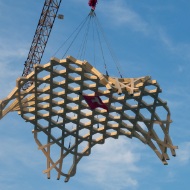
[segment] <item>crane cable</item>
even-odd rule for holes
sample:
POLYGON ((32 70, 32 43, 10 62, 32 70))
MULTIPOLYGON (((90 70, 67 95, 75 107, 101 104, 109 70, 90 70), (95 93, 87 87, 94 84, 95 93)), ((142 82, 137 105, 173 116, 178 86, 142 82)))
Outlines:
POLYGON ((66 40, 65 40, 54 54, 54 56, 58 53, 69 40, 73 37, 72 41, 71 41, 62 57, 63 59, 73 45, 80 33, 81 33, 82 29, 84 30, 83 39, 81 40, 81 44, 78 51, 78 56, 76 56, 80 59, 85 58, 86 51, 87 47, 88 40, 90 28, 92 27, 92 40, 94 52, 93 56, 94 66, 96 63, 96 56, 95 35, 97 38, 97 40, 99 44, 100 49, 104 67, 106 75, 109 76, 105 57, 104 52, 103 46, 101 38, 103 38, 111 56, 114 63, 116 67, 118 73, 121 78, 122 78, 121 67, 117 58, 110 44, 107 39, 102 26, 101 25, 99 20, 94 10, 91 10, 91 11, 88 15, 77 27, 66 40))
POLYGON ((86 49, 88 38, 90 26, 91 17, 88 18, 88 24, 87 22, 85 33, 84 31, 84 36, 82 41, 81 46, 79 49, 79 51, 78 55, 79 59, 82 59, 82 56, 85 57, 86 49))
POLYGON ((97 27, 96 29, 96 33, 97 33, 98 40, 100 47, 103 60, 104 66, 106 73, 107 77, 108 75, 107 67, 106 63, 103 50, 102 44, 99 31, 97 27))
POLYGON ((107 39, 102 26, 101 25, 97 16, 96 15, 96 20, 95 21, 97 22, 97 26, 99 27, 103 37, 105 41, 109 51, 115 64, 115 65, 120 76, 122 79, 121 67, 119 63, 118 59, 113 50, 111 47, 111 45, 110 45, 108 40, 107 39))
MULTIPOLYGON (((71 34, 60 46, 55 52, 53 55, 54 56, 62 49, 60 48, 64 48, 63 47, 75 33, 75 31, 76 33, 78 29, 79 30, 78 33, 79 33, 85 24, 88 19, 88 16, 86 17, 85 18, 76 28, 71 34)), ((77 35, 76 35, 74 39, 76 39, 77 35)), ((68 49, 67 51, 69 50, 70 46, 68 49)), ((69 45, 71 46, 73 44, 69 45)), ((67 53, 66 51, 66 53, 64 55, 67 53)))

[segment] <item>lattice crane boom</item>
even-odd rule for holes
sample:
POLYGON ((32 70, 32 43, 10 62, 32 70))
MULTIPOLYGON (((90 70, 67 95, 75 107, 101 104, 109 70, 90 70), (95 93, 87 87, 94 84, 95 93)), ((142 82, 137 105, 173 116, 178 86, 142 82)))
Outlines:
POLYGON ((41 14, 36 30, 30 49, 28 55, 27 60, 26 60, 24 65, 25 65, 22 76, 26 76, 33 71, 33 65, 38 64, 40 64, 44 51, 50 35, 56 16, 62 0, 45 0, 45 1, 41 14))

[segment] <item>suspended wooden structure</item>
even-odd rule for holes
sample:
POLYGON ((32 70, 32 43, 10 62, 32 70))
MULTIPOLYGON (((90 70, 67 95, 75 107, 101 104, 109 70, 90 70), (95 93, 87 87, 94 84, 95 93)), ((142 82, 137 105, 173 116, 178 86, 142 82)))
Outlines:
POLYGON ((89 156, 91 152, 92 147, 98 144, 104 144, 105 140, 110 137, 116 139, 120 136, 125 136, 129 138, 135 137, 151 148, 162 162, 165 166, 169 159, 168 148, 172 155, 176 155, 175 150, 177 147, 173 145, 172 141, 169 135, 169 129, 171 121, 169 109, 167 105, 159 96, 161 92, 159 84, 149 76, 134 78, 120 78, 108 76, 103 74, 90 64, 90 62, 78 60, 71 56, 69 56, 65 59, 60 60, 56 58, 52 58, 49 63, 44 65, 34 64, 34 70, 27 76, 18 78, 14 89, 4 100, 0 101, 0 120, 8 113, 16 110, 26 122, 31 122, 34 126, 33 134, 36 143, 47 159, 47 167, 44 173, 47 173, 47 177, 50 178, 50 173, 54 168, 57 172, 57 179, 64 175, 66 181, 76 174, 77 165, 83 156, 89 156), (22 88, 30 81, 31 85, 26 91, 22 88), (68 167, 67 157, 70 161, 70 166, 68 167), (157 132, 158 127, 161 132, 157 132))

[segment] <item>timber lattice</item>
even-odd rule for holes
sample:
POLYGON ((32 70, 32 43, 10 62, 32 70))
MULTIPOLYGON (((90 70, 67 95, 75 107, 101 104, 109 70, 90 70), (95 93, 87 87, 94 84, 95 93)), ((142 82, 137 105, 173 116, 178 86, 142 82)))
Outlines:
POLYGON ((169 149, 174 157, 177 146, 173 146, 169 133, 169 127, 171 122, 169 109, 166 102, 162 101, 159 97, 161 90, 157 82, 150 77, 130 78, 121 78, 111 77, 104 75, 86 61, 80 61, 70 56, 62 60, 53 57, 50 62, 44 65, 35 64, 33 72, 26 77, 18 78, 16 86, 9 96, 0 102, 0 119, 4 117, 8 112, 17 111, 24 120, 33 124, 34 128, 33 132, 35 140, 39 148, 43 152, 47 159, 47 169, 44 171, 50 179, 50 173, 53 168, 57 171, 57 179, 64 175, 67 182, 71 177, 75 175, 77 165, 82 157, 90 155, 92 147, 97 144, 103 144, 106 138, 112 137, 116 139, 122 135, 130 138, 135 137, 151 148, 165 165, 169 159, 167 151, 169 149), (90 110, 82 95, 98 95, 108 107, 109 112, 101 108, 97 108, 94 110, 90 110), (64 159, 69 158, 71 164, 69 169, 64 168, 64 159), (30 81, 32 85, 27 90, 23 90, 23 86, 30 81), (161 132, 157 132, 158 127, 161 132))

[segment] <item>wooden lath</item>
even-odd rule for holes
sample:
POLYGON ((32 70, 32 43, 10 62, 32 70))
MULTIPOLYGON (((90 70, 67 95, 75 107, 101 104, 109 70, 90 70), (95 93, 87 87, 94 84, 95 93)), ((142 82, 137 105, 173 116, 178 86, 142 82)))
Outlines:
POLYGON ((34 70, 31 74, 26 77, 18 78, 17 83, 15 88, 9 96, 0 102, 0 118, 3 118, 9 111, 18 111, 22 118, 35 126, 33 132, 34 138, 39 148, 47 158, 47 169, 44 171, 50 179, 50 173, 53 168, 57 171, 57 178, 59 179, 61 175, 65 177, 65 181, 68 181, 71 177, 75 175, 77 165, 82 157, 90 155, 92 147, 97 144, 103 144, 107 138, 111 137, 116 139, 122 135, 130 138, 134 137, 146 144, 154 151, 163 164, 167 164, 169 157, 167 151, 169 148, 174 157, 176 146, 173 146, 169 133, 169 127, 171 122, 169 109, 166 102, 162 101, 159 97, 161 90, 157 82, 149 76, 136 78, 117 78, 104 75, 86 61, 80 61, 70 56, 62 60, 53 57, 50 62, 44 65, 35 65, 34 70), (84 99, 83 95, 91 96, 97 95, 101 98, 103 103, 107 105, 108 113, 106 109, 98 108, 91 110, 89 106, 84 99), (66 158, 70 158, 70 169, 65 170, 66 166, 64 162, 66 158), (33 84, 26 90, 22 90, 24 85, 29 81, 33 84), (160 127, 161 132, 157 132, 157 127, 160 127))

